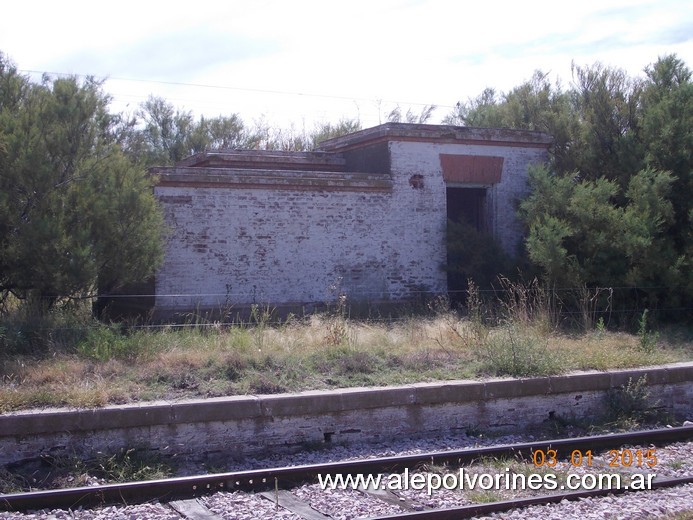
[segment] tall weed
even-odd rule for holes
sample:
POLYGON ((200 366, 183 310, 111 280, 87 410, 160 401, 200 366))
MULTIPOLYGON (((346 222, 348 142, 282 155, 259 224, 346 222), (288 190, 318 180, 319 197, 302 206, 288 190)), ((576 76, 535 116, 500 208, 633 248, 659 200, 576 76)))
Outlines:
POLYGON ((648 330, 648 309, 645 309, 640 317, 638 334, 639 342, 639 349, 643 352, 649 354, 653 353, 659 339, 659 333, 648 330))
POLYGON ((502 275, 498 279, 501 295, 498 300, 500 311, 500 321, 542 331, 547 334, 556 328, 559 320, 559 308, 553 292, 546 290, 542 284, 535 278, 529 282, 518 281, 514 282, 502 275))

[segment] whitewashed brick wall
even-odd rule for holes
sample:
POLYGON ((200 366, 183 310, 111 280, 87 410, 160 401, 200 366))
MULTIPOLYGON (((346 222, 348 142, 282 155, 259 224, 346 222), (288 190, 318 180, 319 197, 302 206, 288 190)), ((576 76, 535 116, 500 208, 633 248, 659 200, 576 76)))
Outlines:
MULTIPOLYGON (((488 198, 494 234, 508 251, 514 250, 521 236, 515 213, 514 200, 525 191, 527 166, 546 159, 546 148, 401 141, 391 140, 389 144, 392 190, 376 191, 313 189, 229 186, 212 187, 160 185, 154 190, 163 207, 170 231, 164 264, 156 276, 156 309, 163 310, 220 309, 229 305, 270 304, 319 304, 334 301, 341 291, 351 301, 378 301, 416 298, 420 292, 443 293, 447 289, 446 274, 441 268, 446 259, 445 243, 446 211, 445 188, 439 154, 487 155, 505 158, 501 182, 490 189, 488 198), (413 175, 423 176, 423 188, 414 188, 409 181, 413 175)), ((281 170, 270 174, 282 175, 281 170)))
MULTIPOLYGON (((415 173, 424 174, 427 190, 430 185, 430 202, 438 209, 444 225, 446 218, 445 183, 443 179, 440 161, 440 154, 451 154, 504 157, 501 181, 488 189, 487 200, 494 236, 509 254, 515 254, 522 236, 522 228, 516 217, 516 202, 527 193, 527 172, 529 164, 540 164, 547 161, 547 149, 532 147, 447 144, 401 142, 392 144, 392 170, 394 178, 406 183, 410 175, 415 173)), ((399 194, 401 197, 406 190, 402 189, 399 194)), ((396 185, 403 186, 402 182, 396 181, 396 185)))

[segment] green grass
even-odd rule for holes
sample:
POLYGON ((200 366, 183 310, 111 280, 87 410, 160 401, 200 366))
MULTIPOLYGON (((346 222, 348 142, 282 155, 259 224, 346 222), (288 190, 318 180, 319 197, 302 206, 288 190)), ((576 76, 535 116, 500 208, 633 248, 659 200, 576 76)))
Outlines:
POLYGON ((220 325, 134 329, 71 318, 67 327, 42 321, 35 331, 28 320, 16 326, 0 323, 5 332, 0 347, 0 412, 52 406, 96 407, 108 404, 164 399, 194 398, 244 394, 261 394, 347 387, 396 385, 416 382, 501 376, 541 376, 583 369, 613 369, 660 364, 693 359, 693 342, 688 331, 662 332, 654 346, 642 349, 642 336, 599 330, 577 335, 560 334, 543 325, 534 328, 531 323, 506 321, 496 328, 443 311, 434 316, 417 316, 389 323, 350 320, 339 316, 314 316, 304 321, 291 320, 271 327, 266 319, 224 328, 220 325))

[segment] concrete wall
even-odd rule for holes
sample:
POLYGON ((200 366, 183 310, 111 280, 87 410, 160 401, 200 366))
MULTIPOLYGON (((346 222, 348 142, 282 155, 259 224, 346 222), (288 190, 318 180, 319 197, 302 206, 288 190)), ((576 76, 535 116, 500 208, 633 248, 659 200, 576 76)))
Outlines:
POLYGON ((44 453, 76 453, 85 455, 124 448, 151 448, 162 453, 224 456, 265 455, 270 451, 290 451, 318 443, 366 443, 403 437, 449 435, 474 430, 514 432, 557 418, 576 419, 596 417, 605 411, 607 391, 646 377, 650 394, 650 405, 683 418, 693 419, 693 362, 658 367, 610 372, 596 372, 518 380, 458 381, 416 384, 390 388, 358 388, 277 395, 231 397, 172 403, 168 402, 72 411, 61 410, 7 414, 0 416, 0 464, 35 457, 44 453))

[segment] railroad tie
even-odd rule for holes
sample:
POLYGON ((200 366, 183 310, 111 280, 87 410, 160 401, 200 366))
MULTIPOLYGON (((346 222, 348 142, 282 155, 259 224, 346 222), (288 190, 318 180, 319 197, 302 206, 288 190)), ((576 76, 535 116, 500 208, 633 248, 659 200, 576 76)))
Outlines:
POLYGON ((191 499, 189 500, 180 500, 169 502, 168 505, 183 517, 190 520, 222 520, 222 517, 214 513, 207 508, 196 499, 191 499))
POLYGON ((261 492, 260 495, 274 503, 278 503, 278 505, 302 517, 307 520, 328 520, 332 517, 323 514, 313 508, 308 504, 300 500, 289 491, 285 490, 278 490, 276 491, 269 491, 261 492))

